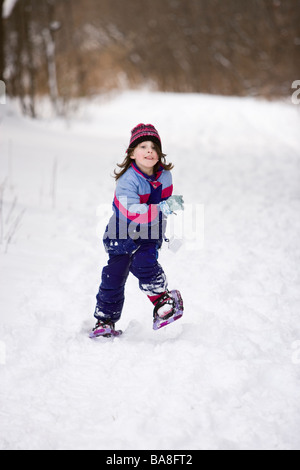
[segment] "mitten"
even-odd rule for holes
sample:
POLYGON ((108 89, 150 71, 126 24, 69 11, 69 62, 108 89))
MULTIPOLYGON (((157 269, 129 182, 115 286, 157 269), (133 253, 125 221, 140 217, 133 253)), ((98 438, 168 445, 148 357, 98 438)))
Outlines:
POLYGON ((159 204, 160 208, 164 214, 165 215, 167 216, 175 212, 175 211, 184 210, 184 205, 183 196, 171 196, 171 197, 164 201, 163 201, 159 204))

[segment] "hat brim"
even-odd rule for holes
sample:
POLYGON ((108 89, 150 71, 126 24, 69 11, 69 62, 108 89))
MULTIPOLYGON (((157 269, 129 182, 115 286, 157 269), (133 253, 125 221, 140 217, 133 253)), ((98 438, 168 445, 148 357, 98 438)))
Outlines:
POLYGON ((130 149, 134 148, 141 143, 147 141, 151 141, 156 144, 157 144, 160 150, 162 151, 161 141, 156 137, 151 135, 146 135, 138 138, 132 142, 127 150, 128 153, 129 149, 130 149))

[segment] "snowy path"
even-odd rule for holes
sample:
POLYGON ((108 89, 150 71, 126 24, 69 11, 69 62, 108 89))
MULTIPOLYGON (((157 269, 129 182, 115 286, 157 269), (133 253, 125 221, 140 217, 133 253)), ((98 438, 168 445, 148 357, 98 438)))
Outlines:
POLYGON ((0 226, 0 449, 300 449, 300 238, 300 158, 299 107, 288 104, 259 102, 254 100, 190 95, 128 92, 98 106, 90 105, 67 127, 58 121, 33 122, 20 117, 9 107, 0 107, 4 117, 0 124, 0 192, 3 196, 0 226), (175 255, 165 248, 159 258, 168 275, 171 288, 181 288, 186 308, 184 320, 158 332, 151 330, 151 306, 138 290, 136 280, 130 277, 127 287, 127 300, 120 326, 126 332, 120 339, 92 341, 86 335, 93 322, 92 314, 102 266, 107 260, 100 241, 106 217, 102 204, 110 206, 115 184, 110 175, 126 149, 130 129, 139 122, 153 122, 162 134, 164 148, 174 165, 175 192, 184 194, 186 204, 205 204, 205 241, 203 249, 195 252, 183 247, 175 255), (15 233, 13 227, 19 217, 21 222, 15 233), (10 232, 13 240, 6 244, 10 232))

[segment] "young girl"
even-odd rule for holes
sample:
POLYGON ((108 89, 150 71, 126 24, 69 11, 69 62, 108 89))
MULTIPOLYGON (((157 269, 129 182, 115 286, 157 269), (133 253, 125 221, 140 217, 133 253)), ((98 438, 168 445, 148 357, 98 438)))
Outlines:
POLYGON ((122 332, 115 330, 115 323, 120 319, 123 307, 125 284, 130 271, 139 281, 139 287, 148 297, 154 306, 154 321, 153 328, 158 329, 180 318, 183 313, 182 299, 178 291, 168 292, 166 275, 158 262, 158 251, 161 247, 164 237, 167 216, 175 210, 183 210, 183 201, 182 196, 172 196, 173 189, 171 171, 174 165, 166 163, 166 155, 162 153, 162 148, 160 136, 154 126, 150 124, 140 124, 132 130, 130 142, 125 159, 119 166, 120 171, 115 173, 115 178, 117 182, 113 205, 113 214, 109 222, 104 235, 104 246, 110 258, 102 273, 102 280, 97 297, 97 303, 94 315, 97 320, 96 326, 91 333, 90 337, 118 335, 122 332))

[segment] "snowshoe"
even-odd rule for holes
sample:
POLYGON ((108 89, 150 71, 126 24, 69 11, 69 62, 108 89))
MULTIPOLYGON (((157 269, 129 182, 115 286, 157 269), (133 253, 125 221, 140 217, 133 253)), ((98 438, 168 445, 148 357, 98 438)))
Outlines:
POLYGON ((91 339, 99 337, 105 337, 107 338, 120 336, 122 334, 122 330, 116 330, 115 328, 115 324, 112 322, 106 322, 99 320, 98 320, 94 329, 90 332, 89 336, 91 339))
POLYGON ((153 325, 153 329, 157 330, 170 324, 179 319, 183 316, 184 307, 183 306, 183 301, 180 292, 177 290, 173 290, 173 291, 165 293, 158 301, 154 309, 153 318, 154 316, 153 325))

